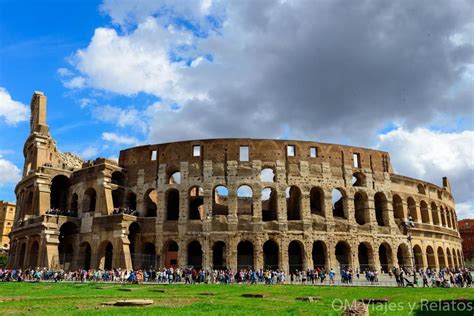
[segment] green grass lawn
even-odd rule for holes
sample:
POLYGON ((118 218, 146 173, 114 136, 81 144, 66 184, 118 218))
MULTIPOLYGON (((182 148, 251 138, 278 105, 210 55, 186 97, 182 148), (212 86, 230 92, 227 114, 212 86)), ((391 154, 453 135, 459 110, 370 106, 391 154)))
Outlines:
MULTIPOLYGON (((333 310, 332 305, 334 300, 349 300, 367 298, 388 298, 396 310, 385 312, 387 305, 370 306, 370 315, 410 315, 410 304, 418 303, 423 299, 431 301, 457 299, 466 299, 474 306, 474 289, 398 288, 305 286, 277 285, 268 286, 262 285, 252 286, 246 285, 123 285, 90 283, 86 284, 22 283, 0 283, 0 315, 24 314, 29 315, 70 315, 74 314, 113 315, 139 314, 144 315, 280 315, 284 314, 299 315, 341 315, 340 311, 333 310), (153 299, 155 304, 145 307, 125 307, 105 306, 101 304, 113 300, 133 298, 153 299), (299 301, 295 299, 302 296, 319 296, 321 300, 313 302, 299 301), (242 293, 253 293, 264 294, 264 298, 243 298, 242 293), (120 288, 132 288, 130 292, 121 291, 120 288), (157 289, 164 290, 164 293, 152 291, 157 289), (214 295, 202 295, 209 292, 214 295)), ((474 311, 449 313, 445 311, 438 313, 419 311, 420 305, 416 304, 412 315, 473 315, 474 311)))

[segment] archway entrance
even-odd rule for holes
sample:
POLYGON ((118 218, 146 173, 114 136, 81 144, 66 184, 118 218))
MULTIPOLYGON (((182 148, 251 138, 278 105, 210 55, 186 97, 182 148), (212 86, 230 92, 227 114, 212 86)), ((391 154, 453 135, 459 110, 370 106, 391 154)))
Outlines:
POLYGON ((156 267, 156 254, 155 245, 149 242, 145 244, 143 248, 143 252, 142 265, 144 269, 155 269, 156 267))
POLYGON ((389 245, 385 243, 382 243, 379 247, 379 259, 382 272, 387 273, 389 272, 391 264, 392 264, 391 249, 389 245))
POLYGON ((415 265, 417 269, 422 268, 423 268, 423 266, 422 251, 419 245, 415 245, 413 248, 414 257, 415 261, 415 265))
POLYGON ((31 268, 35 268, 36 270, 38 263, 39 244, 37 241, 36 241, 34 241, 30 248, 28 260, 28 267, 31 268))
POLYGON ((130 243, 129 246, 132 263, 132 268, 137 269, 140 265, 140 261, 139 254, 135 253, 137 249, 140 249, 139 240, 140 227, 138 223, 134 222, 129 226, 129 231, 128 238, 130 243))
POLYGON ((200 243, 196 240, 195 240, 188 244, 188 266, 190 266, 198 270, 202 269, 202 248, 200 243))
POLYGON ((402 267, 406 267, 411 266, 410 255, 408 248, 408 246, 404 244, 400 244, 397 250, 397 261, 399 266, 402 267))
POLYGON ((59 264, 63 269, 67 271, 71 269, 72 262, 73 258, 73 246, 75 237, 73 236, 78 233, 78 228, 73 222, 67 222, 62 225, 60 229, 58 250, 59 258, 59 264))
POLYGON ((174 241, 169 241, 165 248, 164 260, 164 264, 166 268, 170 268, 171 267, 176 268, 178 264, 178 252, 179 248, 177 243, 174 241))
POLYGON ((253 244, 249 241, 242 241, 238 244, 237 251, 237 269, 239 270, 248 269, 246 270, 253 269, 254 259, 254 251, 253 244))
POLYGON ((85 242, 80 245, 80 255, 83 257, 79 259, 80 264, 82 265, 79 267, 85 270, 89 270, 91 267, 91 261, 92 253, 90 244, 86 242, 85 242))
POLYGON ((373 252, 372 248, 370 244, 364 243, 360 243, 358 247, 358 256, 360 271, 362 272, 368 270, 372 270, 373 268, 373 252))
POLYGON ((292 273, 303 270, 303 250, 301 245, 300 242, 296 241, 292 241, 289 245, 288 249, 289 267, 289 272, 292 273))
POLYGON ((218 241, 214 243, 213 248, 213 269, 218 270, 222 270, 226 269, 226 265, 225 254, 226 248, 225 243, 221 241, 218 241))
POLYGON ((275 270, 279 269, 279 250, 278 246, 276 242, 272 240, 269 240, 264 243, 263 247, 264 265, 264 269, 275 270))
POLYGON ((432 269, 435 269, 436 267, 435 256, 433 248, 430 246, 429 245, 426 249, 426 254, 428 267, 432 269))
POLYGON ((326 266, 326 258, 327 248, 324 242, 322 241, 317 241, 313 243, 312 254, 313 263, 314 269, 319 268, 325 268, 326 266))
POLYGON ((337 243, 335 250, 336 259, 340 269, 342 270, 343 269, 351 266, 351 253, 350 246, 345 242, 341 241, 337 243))
POLYGON ((63 211, 68 210, 68 195, 70 184, 69 178, 63 175, 56 175, 52 180, 51 184, 50 203, 51 209, 57 209, 63 211))

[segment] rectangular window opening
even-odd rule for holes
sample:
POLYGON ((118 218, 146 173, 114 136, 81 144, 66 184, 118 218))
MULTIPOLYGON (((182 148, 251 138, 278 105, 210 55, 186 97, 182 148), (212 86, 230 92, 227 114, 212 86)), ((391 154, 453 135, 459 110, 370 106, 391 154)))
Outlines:
POLYGON ((157 157, 157 152, 158 151, 154 150, 152 151, 151 152, 151 161, 156 161, 157 157))
POLYGON ((287 155, 288 157, 292 157, 295 156, 296 150, 295 151, 295 146, 293 145, 287 145, 287 155))
POLYGON ((239 158, 240 156, 240 161, 249 161, 249 147, 247 146, 240 146, 239 158))
POLYGON ((199 145, 193 145, 193 157, 200 157, 201 155, 201 146, 199 145))
POLYGON ((312 158, 316 158, 318 154, 317 151, 317 147, 311 147, 310 150, 310 157, 312 158))
POLYGON ((360 168, 360 154, 358 153, 353 153, 353 167, 356 168, 360 168))

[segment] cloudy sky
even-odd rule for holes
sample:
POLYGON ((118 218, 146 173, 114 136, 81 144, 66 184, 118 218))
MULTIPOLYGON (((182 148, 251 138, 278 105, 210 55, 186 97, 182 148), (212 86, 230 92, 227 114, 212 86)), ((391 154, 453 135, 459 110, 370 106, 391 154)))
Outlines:
POLYGON ((42 90, 48 97, 48 124, 61 150, 74 152, 85 159, 99 157, 117 157, 119 150, 140 144, 199 138, 238 137, 302 139, 355 145, 388 150, 397 173, 422 179, 441 185, 441 176, 448 176, 453 187, 459 217, 474 217, 474 22, 473 1, 341 1, 335 0, 281 1, 144 1, 21 1, 5 0, 0 3, 0 199, 14 200, 14 185, 18 181, 23 164, 22 147, 28 133, 29 103, 33 90, 42 90))

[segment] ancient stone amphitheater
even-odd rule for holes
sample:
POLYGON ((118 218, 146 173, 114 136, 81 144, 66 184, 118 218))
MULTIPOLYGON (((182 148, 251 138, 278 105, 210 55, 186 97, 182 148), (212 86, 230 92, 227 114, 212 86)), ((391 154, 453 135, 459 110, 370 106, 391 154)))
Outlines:
POLYGON ((13 267, 94 268, 121 268, 179 267, 247 269, 276 268, 291 271, 317 267, 334 268, 338 270, 341 266, 386 271, 393 266, 412 266, 437 268, 462 266, 463 259, 453 198, 448 180, 444 177, 442 187, 419 180, 395 174, 391 167, 389 154, 382 151, 308 141, 242 139, 195 140, 135 147, 121 151, 118 162, 101 158, 91 161, 82 161, 73 155, 59 152, 46 124, 46 97, 40 92, 35 92, 31 104, 31 133, 24 146, 25 165, 23 177, 16 187, 18 211, 11 236, 12 242, 9 265, 13 267), (407 239, 407 231, 401 226, 410 214, 414 219, 412 246, 407 239))

